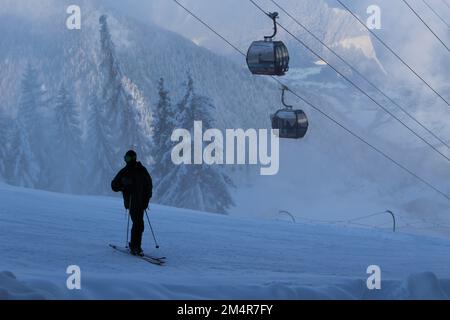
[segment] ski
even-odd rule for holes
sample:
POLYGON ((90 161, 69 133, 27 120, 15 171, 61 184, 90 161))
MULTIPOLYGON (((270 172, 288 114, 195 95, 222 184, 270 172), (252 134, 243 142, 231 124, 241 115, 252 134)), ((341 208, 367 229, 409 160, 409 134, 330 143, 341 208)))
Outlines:
POLYGON ((165 262, 166 257, 153 257, 145 254, 140 258, 149 259, 154 261, 158 261, 160 264, 164 264, 166 261, 165 262))
POLYGON ((146 257, 150 259, 156 260, 160 260, 162 262, 166 262, 164 261, 166 258, 165 256, 159 257, 152 256, 150 255, 144 254, 143 257, 146 257))
POLYGON ((141 258, 143 260, 153 264, 162 266, 166 261, 165 262, 166 257, 156 258, 146 255, 141 256, 133 255, 130 252, 127 248, 122 247, 110 244, 109 245, 110 247, 118 251, 123 253, 128 254, 137 258, 141 258))

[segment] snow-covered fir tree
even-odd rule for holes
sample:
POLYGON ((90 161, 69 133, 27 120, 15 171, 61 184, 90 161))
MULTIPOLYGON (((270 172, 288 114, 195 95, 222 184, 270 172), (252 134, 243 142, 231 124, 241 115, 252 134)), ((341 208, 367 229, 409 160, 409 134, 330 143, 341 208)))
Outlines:
POLYGON ((85 171, 86 175, 85 180, 90 182, 86 187, 88 193, 100 193, 104 194, 109 192, 110 188, 109 183, 113 176, 115 169, 115 162, 113 151, 109 144, 106 134, 104 124, 106 120, 102 111, 101 105, 98 101, 96 95, 91 95, 89 105, 89 117, 87 123, 87 142, 86 140, 87 150, 86 154, 87 160, 85 171))
POLYGON ((133 147, 137 152, 140 160, 147 164, 151 162, 151 158, 150 154, 153 118, 149 107, 137 85, 133 83, 130 79, 124 76, 122 79, 122 86, 124 95, 127 102, 126 106, 127 112, 123 115, 126 120, 124 125, 126 134, 124 136, 125 144, 133 147))
POLYGON ((105 146, 109 149, 104 155, 113 157, 109 160, 114 163, 118 163, 118 157, 121 146, 121 142, 119 138, 120 133, 118 132, 119 124, 119 114, 121 111, 118 103, 120 92, 121 81, 120 77, 120 68, 115 57, 115 50, 107 22, 107 15, 100 16, 100 23, 101 59, 99 67, 100 85, 100 96, 98 100, 98 104, 99 112, 103 115, 101 124, 106 142, 105 146))
MULTIPOLYGON (((231 180, 225 172, 223 167, 218 165, 213 166, 204 164, 200 165, 193 165, 184 165, 174 166, 167 175, 163 177, 158 187, 160 203, 178 207, 187 208, 204 211, 220 213, 226 213, 229 208, 234 204, 229 188, 234 186, 231 180)), ((211 115, 214 108, 212 100, 195 92, 193 79, 189 74, 186 86, 186 93, 180 102, 177 107, 179 112, 177 119, 178 123, 177 127, 185 129, 190 131, 193 138, 194 124, 195 121, 202 121, 203 129, 206 130, 214 127, 214 120, 211 115)))
POLYGON ((11 142, 8 153, 11 158, 11 160, 6 159, 5 167, 6 171, 6 178, 9 183, 19 186, 31 188, 36 188, 40 174, 40 170, 37 158, 32 149, 29 136, 28 131, 22 117, 19 117, 15 120, 11 142))
POLYGON ((81 189, 81 175, 83 164, 83 153, 82 132, 80 126, 80 117, 79 112, 72 97, 63 84, 59 90, 55 102, 55 135, 53 145, 53 150, 49 162, 52 162, 54 170, 54 176, 52 180, 52 189, 62 192, 74 192, 81 189))
POLYGON ((39 169, 37 180, 34 186, 38 188, 44 188, 48 186, 48 177, 42 169, 47 163, 48 151, 46 143, 48 142, 47 129, 49 124, 47 117, 48 113, 46 109, 48 101, 46 98, 46 94, 43 83, 40 81, 38 71, 29 63, 28 63, 23 76, 21 84, 21 91, 18 116, 22 119, 23 128, 27 133, 23 136, 28 136, 30 149, 36 160, 36 164, 39 169))
POLYGON ((177 114, 171 101, 169 92, 165 87, 164 80, 162 77, 158 84, 158 89, 159 99, 153 119, 153 138, 152 153, 154 164, 152 169, 155 188, 154 197, 157 202, 166 191, 159 188, 161 179, 166 176, 174 169, 174 165, 171 160, 171 152, 174 144, 171 140, 171 135, 177 124, 177 114))
POLYGON ((15 155, 15 163, 7 163, 9 175, 8 180, 12 183, 20 186, 33 187, 41 187, 41 171, 40 164, 45 162, 44 155, 42 152, 42 148, 44 141, 43 137, 42 118, 44 98, 42 88, 42 84, 39 82, 36 70, 28 63, 21 81, 21 89, 17 117, 13 130, 12 141, 8 153, 15 155))
POLYGON ((5 180, 6 178, 6 167, 5 167, 7 159, 7 152, 8 146, 10 142, 10 132, 11 122, 4 114, 0 113, 0 181, 5 180))
POLYGON ((148 112, 148 109, 142 95, 134 83, 123 74, 115 52, 115 46, 112 39, 107 21, 107 16, 104 15, 100 17, 100 30, 101 50, 99 70, 100 76, 100 89, 99 106, 103 121, 102 126, 103 136, 108 143, 104 146, 109 149, 105 154, 113 157, 109 160, 116 167, 122 165, 123 154, 129 149, 132 148, 136 150, 141 160, 148 162, 149 156, 150 134, 150 125, 151 117, 148 112))

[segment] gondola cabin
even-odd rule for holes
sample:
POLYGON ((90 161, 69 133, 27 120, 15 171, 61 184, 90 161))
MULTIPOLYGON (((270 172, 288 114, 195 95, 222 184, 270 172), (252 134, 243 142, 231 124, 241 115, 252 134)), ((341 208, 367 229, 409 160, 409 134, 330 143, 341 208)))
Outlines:
POLYGON ((289 68, 289 56, 288 49, 282 41, 274 41, 270 40, 254 41, 251 45, 247 54, 247 65, 252 74, 259 75, 284 76, 289 68))
POLYGON ((309 123, 306 114, 302 110, 282 109, 271 115, 272 129, 279 129, 279 138, 298 139, 303 138, 306 134, 308 129, 309 123))
POLYGON ((273 21, 274 31, 272 35, 264 37, 264 40, 260 41, 254 41, 249 48, 247 54, 246 59, 248 67, 252 74, 258 75, 279 76, 285 75, 289 68, 289 53, 285 44, 281 41, 273 41, 273 39, 277 33, 277 24, 276 20, 278 17, 278 12, 276 12, 266 14, 273 21))

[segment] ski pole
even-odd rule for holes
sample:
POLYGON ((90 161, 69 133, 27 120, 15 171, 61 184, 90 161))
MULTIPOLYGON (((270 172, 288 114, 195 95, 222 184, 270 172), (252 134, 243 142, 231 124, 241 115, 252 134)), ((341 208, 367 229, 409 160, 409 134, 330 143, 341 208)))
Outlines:
POLYGON ((130 216, 129 211, 131 208, 131 195, 130 197, 129 203, 129 207, 128 211, 125 207, 125 211, 128 218, 127 225, 127 236, 126 243, 125 247, 128 248, 129 246, 129 232, 130 216))
POLYGON ((150 220, 148 216, 147 210, 145 210, 145 215, 146 213, 147 220, 149 224, 153 237, 156 247, 157 250, 159 248, 159 246, 154 233, 150 220))
MULTIPOLYGON (((130 216, 131 215, 127 214, 128 216, 127 229, 126 236, 127 234, 126 243, 125 247, 128 248, 129 240, 128 242, 129 238, 129 230, 130 216)), ((127 213, 127 210, 126 211, 127 213)))

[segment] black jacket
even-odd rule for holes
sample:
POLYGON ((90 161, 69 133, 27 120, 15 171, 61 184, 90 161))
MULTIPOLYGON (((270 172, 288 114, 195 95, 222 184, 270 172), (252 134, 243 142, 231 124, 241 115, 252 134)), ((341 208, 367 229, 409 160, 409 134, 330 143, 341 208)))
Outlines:
POLYGON ((124 200, 124 204, 126 209, 143 211, 148 208, 149 202, 152 196, 152 179, 146 168, 139 162, 128 163, 123 169, 121 169, 111 183, 111 187, 114 192, 122 191, 124 200))

